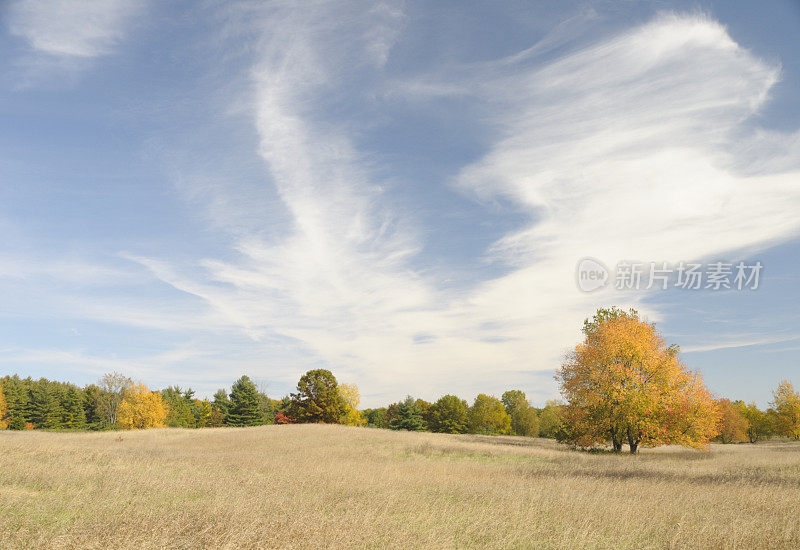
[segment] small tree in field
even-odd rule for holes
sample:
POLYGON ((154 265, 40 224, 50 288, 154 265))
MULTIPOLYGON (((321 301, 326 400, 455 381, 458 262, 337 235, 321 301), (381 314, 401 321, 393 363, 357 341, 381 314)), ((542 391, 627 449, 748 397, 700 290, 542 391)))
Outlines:
POLYGON ((719 414, 715 400, 704 385, 700 375, 687 369, 679 359, 677 346, 668 346, 652 324, 641 320, 635 310, 625 311, 613 308, 599 310, 593 318, 584 322, 585 339, 567 356, 555 378, 561 383, 561 390, 568 403, 564 411, 570 442, 586 446, 611 440, 614 451, 620 451, 625 440, 629 445, 631 453, 635 453, 640 445, 651 446, 674 444, 704 448, 717 433, 719 414))
POLYGON ((263 417, 260 407, 260 401, 258 391, 255 385, 248 376, 243 376, 233 384, 230 396, 230 403, 226 421, 228 425, 240 427, 247 426, 254 426, 263 424, 263 417))
POLYGON ((328 369, 315 369, 307 372, 301 377, 297 385, 297 393, 291 394, 291 401, 287 412, 290 417, 301 423, 329 423, 334 424, 339 423, 346 408, 345 402, 341 396, 336 378, 328 369))
POLYGON ((168 408, 160 392, 152 392, 143 384, 139 383, 127 388, 124 396, 118 407, 117 414, 117 427, 121 429, 147 429, 165 426, 168 408))

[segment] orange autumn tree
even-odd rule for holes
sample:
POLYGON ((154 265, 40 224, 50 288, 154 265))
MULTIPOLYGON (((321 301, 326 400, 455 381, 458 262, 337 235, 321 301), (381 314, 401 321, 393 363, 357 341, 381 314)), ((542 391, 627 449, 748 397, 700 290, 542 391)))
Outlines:
POLYGON ((610 309, 600 309, 591 320, 585 320, 583 330, 585 338, 566 358, 555 376, 568 403, 564 411, 564 421, 568 428, 565 439, 583 447, 611 441, 614 452, 620 452, 624 442, 628 443, 631 453, 636 453, 640 445, 653 447, 664 444, 674 444, 703 448, 717 433, 719 414, 716 402, 698 373, 688 370, 679 359, 677 345, 667 345, 652 323, 641 320, 635 310, 624 311, 615 307, 610 309))
POLYGON ((718 427, 718 439, 722 444, 744 442, 749 440, 749 434, 750 424, 742 413, 742 409, 739 404, 732 402, 728 399, 720 399, 718 402, 718 409, 720 413, 720 419, 718 427))
POLYGON ((117 428, 122 429, 145 429, 165 426, 166 419, 168 412, 168 407, 160 392, 151 392, 143 383, 137 383, 127 390, 117 409, 117 428))

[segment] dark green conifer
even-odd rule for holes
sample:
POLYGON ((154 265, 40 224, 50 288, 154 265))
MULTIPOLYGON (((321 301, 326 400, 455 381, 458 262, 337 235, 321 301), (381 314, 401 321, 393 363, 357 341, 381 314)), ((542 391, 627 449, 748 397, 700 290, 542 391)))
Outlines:
POLYGON ((259 396, 255 385, 247 376, 243 376, 233 385, 230 397, 230 407, 226 419, 226 423, 231 426, 253 426, 263 424, 263 417, 261 413, 259 396))

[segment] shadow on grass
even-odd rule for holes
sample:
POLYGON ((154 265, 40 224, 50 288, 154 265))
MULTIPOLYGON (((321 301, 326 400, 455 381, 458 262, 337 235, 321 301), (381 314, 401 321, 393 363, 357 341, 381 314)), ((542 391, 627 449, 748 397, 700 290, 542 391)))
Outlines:
POLYGON ((612 467, 605 468, 596 466, 592 468, 578 467, 569 467, 544 471, 533 469, 521 473, 524 477, 543 479, 554 476, 586 478, 600 480, 612 480, 625 482, 647 480, 673 483, 678 482, 699 485, 713 485, 746 484, 752 486, 764 485, 800 488, 800 475, 792 475, 778 474, 768 468, 747 468, 735 471, 728 471, 696 474, 662 471, 644 468, 632 468, 616 469, 612 467))

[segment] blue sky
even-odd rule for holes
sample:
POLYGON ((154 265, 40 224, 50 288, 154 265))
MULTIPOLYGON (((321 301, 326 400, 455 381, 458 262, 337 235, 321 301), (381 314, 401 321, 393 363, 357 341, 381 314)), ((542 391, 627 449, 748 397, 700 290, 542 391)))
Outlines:
POLYGON ((322 366, 360 387, 366 407, 397 400, 409 393, 432 400, 447 392, 467 397, 521 387, 537 405, 558 394, 551 373, 580 336, 581 321, 602 305, 634 306, 656 323, 718 395, 768 403, 771 389, 786 377, 800 384, 800 276, 800 6, 794 0, 697 2, 410 2, 362 3, 76 1, 45 0, 2 3, 0 42, 0 371, 87 383, 114 369, 157 388, 176 383, 207 395, 247 373, 276 396, 290 392, 302 371, 322 366), (576 263, 587 256, 614 267, 619 261, 763 263, 758 290, 616 290, 611 286, 586 294, 575 285, 576 263))

